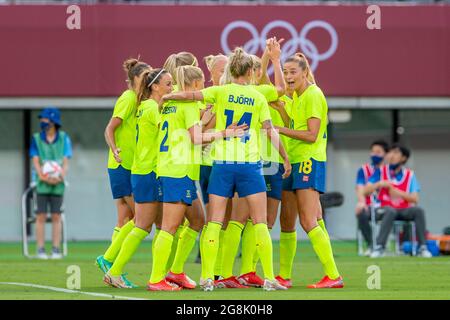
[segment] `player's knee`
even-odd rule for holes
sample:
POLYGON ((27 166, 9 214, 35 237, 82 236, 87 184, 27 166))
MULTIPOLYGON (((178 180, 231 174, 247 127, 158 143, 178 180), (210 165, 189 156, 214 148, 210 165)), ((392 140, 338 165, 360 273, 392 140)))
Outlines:
POLYGON ((59 223, 61 220, 61 215, 59 214, 52 214, 52 222, 55 223, 59 223))
POLYGON ((36 221, 37 223, 41 223, 41 224, 46 222, 47 214, 43 213, 40 213, 36 215, 36 221))

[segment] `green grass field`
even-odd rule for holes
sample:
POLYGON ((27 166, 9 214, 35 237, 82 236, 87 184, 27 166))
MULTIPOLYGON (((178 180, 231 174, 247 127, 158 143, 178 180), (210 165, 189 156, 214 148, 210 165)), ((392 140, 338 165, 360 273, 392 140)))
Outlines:
MULTIPOLYGON (((146 292, 145 286, 151 268, 150 241, 146 241, 139 249, 135 257, 126 269, 131 280, 141 287, 134 289, 116 289, 105 286, 102 281, 102 274, 94 264, 94 259, 106 249, 107 242, 74 242, 69 244, 69 256, 63 260, 55 261, 26 260, 21 254, 21 243, 0 243, 0 282, 9 282, 33 284, 61 288, 65 288, 69 274, 65 273, 69 265, 79 265, 81 272, 81 291, 148 299, 177 299, 190 300, 217 299, 222 300, 231 299, 235 300, 250 299, 376 299, 450 299, 450 256, 427 259, 405 256, 380 258, 375 260, 357 256, 355 243, 351 241, 337 241, 333 242, 337 265, 345 281, 345 289, 312 290, 304 288, 308 284, 322 278, 322 269, 308 242, 299 242, 293 275, 294 287, 287 291, 265 292, 261 289, 218 289, 210 293, 205 293, 198 289, 172 293, 164 293, 146 292), (366 269, 371 265, 379 266, 381 273, 381 289, 367 289, 367 280, 369 276, 366 269)), ((0 299, 107 299, 107 297, 99 297, 76 293, 55 292, 47 289, 0 284, 0 299)), ((193 279, 198 280, 200 275, 200 266, 194 263, 197 249, 195 247, 186 266, 186 271, 193 279)), ((275 273, 278 271, 278 243, 274 242, 275 273)), ((235 267, 236 271, 240 265, 240 259, 236 259, 235 267)))

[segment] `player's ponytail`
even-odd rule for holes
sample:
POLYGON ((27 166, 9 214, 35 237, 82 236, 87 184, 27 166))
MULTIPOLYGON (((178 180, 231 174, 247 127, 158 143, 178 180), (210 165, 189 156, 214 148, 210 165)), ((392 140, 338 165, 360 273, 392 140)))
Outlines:
POLYGON ((254 64, 252 57, 241 48, 237 46, 229 57, 229 67, 231 75, 235 78, 246 75, 248 71, 252 69, 254 64))
POLYGON ((178 80, 178 84, 180 91, 186 91, 186 87, 190 86, 197 80, 202 80, 204 77, 202 70, 198 67, 192 66, 182 66, 176 68, 176 76, 178 80))
POLYGON ((209 55, 204 57, 204 60, 208 70, 209 71, 211 72, 217 62, 218 61, 223 58, 227 59, 227 57, 222 54, 218 54, 216 55, 209 55))
POLYGON ((142 76, 143 72, 152 68, 147 64, 143 62, 139 61, 139 57, 138 59, 133 58, 129 58, 123 62, 123 68, 127 75, 127 80, 126 80, 128 84, 131 89, 136 85, 135 81, 136 77, 138 78, 142 76))
POLYGON ((182 66, 194 66, 198 67, 198 61, 197 59, 192 53, 188 52, 180 52, 176 54, 171 54, 166 60, 164 64, 164 69, 168 71, 171 75, 175 84, 178 84, 178 81, 176 77, 176 68, 182 66))
POLYGON ((257 85, 259 81, 258 77, 257 76, 257 71, 262 67, 262 63, 261 58, 255 55, 251 55, 251 57, 253 61, 253 69, 252 84, 257 85))

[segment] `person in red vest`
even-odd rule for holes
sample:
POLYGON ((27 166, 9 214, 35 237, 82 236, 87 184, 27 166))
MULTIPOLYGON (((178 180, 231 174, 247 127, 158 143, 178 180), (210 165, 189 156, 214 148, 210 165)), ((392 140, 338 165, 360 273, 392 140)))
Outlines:
POLYGON ((373 192, 378 191, 378 199, 380 206, 383 210, 378 210, 383 216, 379 233, 376 242, 376 246, 371 255, 372 259, 384 256, 385 247, 388 237, 393 225, 394 220, 414 221, 416 226, 416 230, 419 248, 418 251, 418 256, 430 258, 432 255, 427 248, 425 235, 426 227, 425 217, 423 209, 417 206, 419 198, 420 185, 413 171, 405 166, 410 156, 410 150, 402 145, 394 144, 391 148, 388 155, 388 165, 384 165, 377 169, 369 179, 368 183, 364 189, 364 195, 371 195, 373 192))
POLYGON ((370 206, 377 207, 377 201, 371 196, 364 196, 364 188, 375 171, 383 165, 385 157, 389 149, 388 143, 383 140, 375 140, 370 147, 370 159, 371 161, 364 164, 360 167, 357 173, 356 184, 356 192, 358 200, 355 211, 358 222, 358 226, 366 242, 368 248, 364 255, 369 256, 372 252, 373 243, 372 238, 372 230, 370 224, 371 215, 370 210, 370 206))

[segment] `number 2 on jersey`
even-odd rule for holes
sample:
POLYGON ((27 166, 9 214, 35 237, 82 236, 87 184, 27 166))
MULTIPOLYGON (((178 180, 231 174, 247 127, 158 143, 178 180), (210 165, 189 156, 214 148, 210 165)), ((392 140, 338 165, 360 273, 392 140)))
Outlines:
POLYGON ((163 132, 164 130, 166 131, 162 141, 161 140, 160 148, 160 152, 167 152, 169 148, 169 147, 164 144, 167 142, 169 128, 168 130, 168 123, 169 122, 165 121, 162 126, 161 129, 163 132))
MULTIPOLYGON (((241 125, 245 124, 250 128, 251 123, 252 119, 252 113, 248 112, 245 112, 240 119, 237 124, 238 126, 241 125)), ((226 117, 226 127, 230 126, 233 123, 234 111, 235 110, 225 109, 224 113, 226 117)), ((241 138, 241 142, 246 143, 250 138, 250 133, 248 128, 245 133, 241 138)), ((230 138, 226 138, 227 141, 230 138)))

